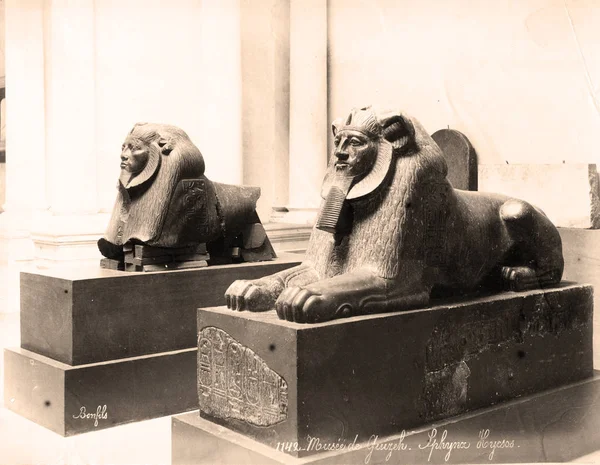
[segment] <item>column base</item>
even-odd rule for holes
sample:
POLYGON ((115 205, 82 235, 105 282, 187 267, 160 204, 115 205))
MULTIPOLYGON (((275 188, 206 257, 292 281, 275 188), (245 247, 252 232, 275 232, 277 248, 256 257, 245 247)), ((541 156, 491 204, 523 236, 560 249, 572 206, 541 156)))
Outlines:
POLYGON ((34 260, 40 265, 47 266, 53 266, 69 262, 87 260, 98 262, 101 257, 97 247, 97 241, 102 235, 109 220, 109 214, 105 213, 73 215, 56 215, 47 210, 41 211, 37 210, 8 210, 0 215, 0 263, 9 264, 34 260))
POLYGON ((317 208, 301 208, 291 207, 273 207, 271 217, 271 221, 275 223, 279 223, 294 224, 312 227, 315 224, 319 209, 317 208))
POLYGON ((312 231, 312 226, 305 224, 299 224, 275 222, 265 224, 265 229, 276 253, 290 252, 295 253, 305 253, 312 231))
POLYGON ((42 212, 35 215, 32 227, 31 239, 33 243, 35 260, 39 265, 54 266, 70 262, 84 260, 97 262, 102 258, 97 246, 97 240, 101 237, 109 221, 109 213, 103 213, 76 215, 57 215, 50 212, 42 212))
POLYGON ((31 211, 24 211, 8 209, 0 214, 0 264, 14 264, 20 262, 28 261, 34 259, 34 249, 30 231, 31 225, 31 211))

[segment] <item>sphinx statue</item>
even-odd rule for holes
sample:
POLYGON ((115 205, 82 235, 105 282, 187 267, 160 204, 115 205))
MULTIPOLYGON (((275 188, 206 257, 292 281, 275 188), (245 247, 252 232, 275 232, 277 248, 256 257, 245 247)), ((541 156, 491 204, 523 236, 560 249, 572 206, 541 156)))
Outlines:
POLYGON ((118 183, 118 195, 106 233, 97 243, 102 255, 117 264, 125 262, 131 271, 151 271, 163 268, 181 268, 181 261, 194 262, 198 266, 205 266, 209 263, 225 263, 233 261, 252 261, 269 260, 276 256, 255 210, 260 191, 258 187, 236 186, 212 182, 204 175, 205 165, 202 154, 183 130, 170 125, 139 123, 134 126, 123 143, 121 157, 121 172, 118 183))
POLYGON ((456 190, 447 179, 447 165, 442 151, 416 119, 397 111, 380 111, 369 107, 352 110, 348 116, 333 123, 334 148, 322 187, 322 205, 309 242, 304 262, 298 266, 261 279, 235 281, 226 292, 227 307, 233 310, 266 311, 274 308, 281 319, 303 323, 315 323, 343 317, 409 309, 427 306, 432 296, 440 293, 511 290, 518 291, 560 283, 563 270, 562 246, 558 231, 541 210, 524 201, 495 194, 456 190))

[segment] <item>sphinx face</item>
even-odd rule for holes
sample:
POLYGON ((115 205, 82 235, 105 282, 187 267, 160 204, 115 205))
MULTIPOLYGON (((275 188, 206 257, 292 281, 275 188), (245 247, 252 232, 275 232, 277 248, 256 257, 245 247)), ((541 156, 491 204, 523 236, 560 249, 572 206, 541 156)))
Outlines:
POLYGON ((122 147, 121 160, 120 168, 133 176, 134 176, 140 173, 146 167, 150 155, 147 144, 141 144, 138 140, 128 137, 125 141, 122 147))
POLYGON ((336 171, 341 172, 357 181, 361 179, 371 171, 377 159, 378 147, 377 141, 370 138, 360 131, 347 129, 349 130, 343 130, 336 134, 334 141, 334 164, 336 171))

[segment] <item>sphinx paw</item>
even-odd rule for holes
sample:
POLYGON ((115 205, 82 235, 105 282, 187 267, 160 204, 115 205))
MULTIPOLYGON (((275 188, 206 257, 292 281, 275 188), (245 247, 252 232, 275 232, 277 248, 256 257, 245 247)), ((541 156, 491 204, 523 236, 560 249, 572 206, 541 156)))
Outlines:
POLYGON ((331 299, 325 294, 313 291, 308 288, 290 287, 283 291, 275 303, 275 307, 279 318, 300 323, 315 323, 327 321, 337 318, 351 316, 353 313, 353 307, 347 303, 338 303, 331 299))
POLYGON ((238 280, 233 282, 225 292, 226 304, 229 309, 239 311, 247 310, 257 312, 270 310, 274 307, 275 301, 281 290, 279 286, 260 280, 238 280))
POLYGON ((115 244, 109 241, 104 238, 100 238, 97 243, 99 250, 103 256, 112 259, 119 260, 123 260, 124 254, 122 245, 115 244))
POLYGON ((501 274, 505 289, 512 291, 522 291, 532 289, 539 287, 539 283, 535 272, 532 268, 523 266, 516 266, 512 267, 506 266, 501 269, 501 274))

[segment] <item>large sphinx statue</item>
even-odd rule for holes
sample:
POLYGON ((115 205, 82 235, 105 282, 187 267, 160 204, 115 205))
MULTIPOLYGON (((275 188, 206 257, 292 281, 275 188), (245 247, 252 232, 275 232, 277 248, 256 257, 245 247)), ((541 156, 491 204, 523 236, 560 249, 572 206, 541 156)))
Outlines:
POLYGON ((494 194, 454 190, 446 178, 447 166, 442 152, 418 121, 400 112, 376 111, 370 107, 352 111, 347 117, 333 123, 334 149, 322 188, 323 201, 318 219, 310 239, 305 260, 301 265, 258 280, 235 281, 226 292, 227 307, 234 310, 266 311, 275 307, 279 318, 303 323, 320 322, 342 317, 408 309, 427 305, 432 294, 450 290, 467 292, 481 289, 518 291, 559 283, 563 270, 561 241, 558 231, 541 210, 524 201, 494 194))
MULTIPOLYGON (((138 269, 147 258, 148 263, 158 263, 165 259, 170 262, 182 257, 210 258, 214 261, 227 256, 233 256, 246 261, 268 260, 274 257, 274 252, 256 213, 256 203, 260 195, 260 188, 229 185, 212 182, 204 175, 205 167, 204 160, 199 150, 191 141, 185 132, 174 126, 144 123, 137 123, 129 133, 122 147, 121 160, 121 173, 118 184, 118 195, 106 233, 98 243, 99 249, 105 257, 118 261, 138 245, 138 269)), ((207 264, 202 259, 196 262, 207 264)))

